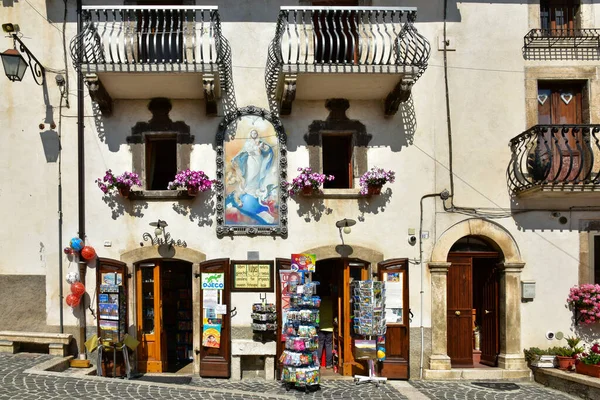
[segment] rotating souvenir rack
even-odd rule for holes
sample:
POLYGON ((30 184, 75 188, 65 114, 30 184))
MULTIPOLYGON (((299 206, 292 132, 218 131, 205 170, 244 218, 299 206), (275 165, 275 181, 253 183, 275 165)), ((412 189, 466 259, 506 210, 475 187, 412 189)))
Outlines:
POLYGON ((353 325, 354 333, 363 337, 363 340, 355 340, 354 352, 355 354, 355 359, 364 359, 368 360, 369 376, 355 375, 354 378, 356 384, 368 382, 375 383, 377 387, 381 383, 386 383, 387 378, 375 376, 375 367, 374 361, 378 359, 377 350, 378 346, 385 346, 385 342, 386 324, 384 312, 385 306, 385 282, 368 280, 370 281, 353 281, 352 286, 354 313, 354 321, 353 325))
POLYGON ((292 387, 302 388, 307 392, 313 387, 317 388, 320 383, 320 364, 318 358, 318 340, 317 329, 319 322, 319 310, 321 299, 314 295, 315 288, 318 282, 310 282, 304 285, 297 286, 296 282, 291 282, 289 288, 292 294, 290 298, 290 309, 287 313, 287 320, 282 331, 286 334, 285 349, 279 359, 282 364, 282 379, 288 392, 292 387))
POLYGON ((277 320, 276 305, 271 303, 255 303, 252 307, 252 312, 251 317, 253 321, 252 326, 254 334, 254 339, 263 342, 275 339, 275 333, 277 329, 277 325, 276 320, 277 320))

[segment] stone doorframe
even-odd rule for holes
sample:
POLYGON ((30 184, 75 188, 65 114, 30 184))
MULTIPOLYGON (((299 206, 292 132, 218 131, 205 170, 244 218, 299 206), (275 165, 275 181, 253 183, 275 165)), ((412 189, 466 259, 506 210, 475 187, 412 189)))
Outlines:
MULTIPOLYGON (((146 261, 151 262, 155 260, 167 260, 188 262, 192 264, 192 274, 194 275, 192 282, 192 295, 193 303, 192 307, 193 319, 193 350, 200 349, 201 341, 201 322, 199 318, 201 314, 200 305, 200 285, 195 283, 196 276, 200 270, 199 264, 207 259, 204 253, 188 248, 163 245, 156 245, 154 246, 146 246, 129 251, 121 254, 120 260, 126 264, 128 271, 131 275, 131 281, 128 287, 128 312, 130 324, 128 328, 129 335, 137 338, 136 289, 137 282, 136 281, 135 264, 146 261), (165 252, 165 246, 169 249, 165 252)), ((194 350, 194 375, 200 373, 200 359, 194 350)), ((134 365, 137 369, 137 352, 134 352, 134 365)))
POLYGON ((456 241, 466 236, 478 236, 488 239, 491 243, 502 255, 503 259, 500 263, 499 292, 499 329, 500 353, 498 359, 498 367, 507 370, 523 370, 527 368, 522 352, 521 339, 520 276, 525 264, 522 260, 517 244, 509 232, 499 225, 489 221, 474 218, 460 222, 452 226, 443 233, 434 246, 429 266, 431 277, 432 302, 431 306, 432 342, 432 351, 429 361, 429 369, 434 370, 451 370, 450 358, 447 353, 447 283, 448 269, 451 264, 447 260, 448 254, 451 248, 456 241))

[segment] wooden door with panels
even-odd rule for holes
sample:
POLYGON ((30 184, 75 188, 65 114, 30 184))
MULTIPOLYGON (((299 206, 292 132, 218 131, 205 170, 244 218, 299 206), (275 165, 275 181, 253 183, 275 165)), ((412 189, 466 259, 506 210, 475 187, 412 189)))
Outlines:
POLYGON ((381 364, 380 375, 391 379, 409 379, 410 324, 408 258, 386 260, 378 263, 378 279, 386 283, 386 315, 387 325, 385 338, 386 358, 381 364))
POLYGON ((455 254, 449 254, 448 260, 451 264, 448 270, 447 285, 447 350, 453 367, 473 367, 473 323, 472 314, 473 304, 472 281, 472 258, 468 256, 462 256, 455 254))
POLYGON ((481 363, 490 366, 497 366, 497 357, 500 351, 499 340, 499 312, 497 254, 493 253, 486 257, 481 257, 473 258, 474 278, 474 288, 481 288, 478 295, 481 301, 476 301, 474 306, 476 313, 479 317, 477 322, 480 328, 481 363))
MULTIPOLYGON (((546 180, 557 182, 565 180, 574 180, 581 173, 584 154, 582 132, 569 128, 564 133, 560 130, 554 132, 546 131, 543 142, 539 141, 536 150, 536 161, 546 165, 538 166, 546 175, 546 180)), ((580 82, 559 83, 551 82, 538 82, 538 125, 572 125, 584 123, 583 106, 584 96, 583 98, 584 85, 580 82)))
POLYGON ((156 262, 141 262, 136 267, 136 291, 137 336, 140 343, 138 350, 138 370, 141 372, 161 372, 165 371, 167 367, 166 360, 166 347, 163 343, 162 304, 160 282, 160 265, 156 262))
POLYGON ((282 364, 278 361, 285 348, 285 342, 282 338, 282 307, 284 294, 282 290, 282 286, 280 274, 281 270, 291 270, 291 259, 277 258, 276 261, 276 274, 275 285, 277 318, 277 323, 276 356, 275 362, 276 374, 276 380, 281 380, 282 364))
MULTIPOLYGON (((226 313, 216 318, 221 318, 220 348, 200 346, 200 377, 230 378, 231 372, 231 328, 230 275, 230 259, 218 259, 207 261, 200 264, 200 274, 224 274, 224 289, 219 291, 217 300, 218 304, 224 304, 227 308, 226 313)), ((207 316, 204 306, 204 289, 200 283, 200 294, 201 326, 204 326, 204 320, 207 316)))

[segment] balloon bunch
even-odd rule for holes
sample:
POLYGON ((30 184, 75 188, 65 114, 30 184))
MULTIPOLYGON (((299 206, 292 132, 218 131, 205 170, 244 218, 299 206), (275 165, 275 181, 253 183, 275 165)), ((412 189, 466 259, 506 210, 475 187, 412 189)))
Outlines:
MULTIPOLYGON (((66 296, 66 302, 70 307, 75 308, 80 304, 81 298, 85 292, 85 286, 80 281, 79 272, 68 272, 66 279, 71 286, 71 293, 66 296)), ((83 241, 79 237, 75 237, 70 240, 69 246, 64 249, 65 254, 74 254, 79 252, 80 256, 87 261, 93 260, 96 256, 96 253, 93 247, 89 246, 85 246, 83 241)))

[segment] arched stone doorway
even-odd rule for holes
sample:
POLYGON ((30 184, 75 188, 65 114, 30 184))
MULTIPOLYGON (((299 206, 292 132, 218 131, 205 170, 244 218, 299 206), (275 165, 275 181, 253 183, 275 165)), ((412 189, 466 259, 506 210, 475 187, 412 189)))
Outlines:
MULTIPOLYGON (((180 261, 191 264, 192 293, 193 339, 193 348, 199 348, 201 339, 201 322, 198 316, 201 315, 200 311, 200 290, 199 285, 193 277, 200 272, 200 263, 206 260, 206 254, 193 249, 173 246, 161 245, 157 246, 146 246, 134 249, 121 254, 120 260, 126 264, 132 280, 128 286, 128 305, 129 325, 128 334, 137 338, 138 314, 138 308, 136 292, 137 288, 141 283, 137 281, 136 266, 144 262, 159 261, 180 261)), ((198 374, 200 370, 200 361, 198 356, 194 352, 193 369, 194 373, 198 374)), ((137 351, 135 355, 134 365, 137 365, 137 351)))
POLYGON ((522 260, 518 247, 513 237, 502 227, 495 223, 481 219, 469 219, 455 224, 444 232, 434 246, 429 266, 431 277, 432 302, 431 306, 432 336, 432 352, 429 361, 430 376, 440 378, 444 376, 434 370, 451 370, 451 365, 448 350, 447 336, 448 332, 447 319, 447 306, 448 270, 451 264, 448 260, 448 256, 453 245, 462 238, 469 236, 482 238, 499 252, 499 257, 499 332, 500 352, 498 358, 498 368, 508 370, 527 370, 522 353, 521 342, 520 284, 520 275, 525 264, 522 260))

